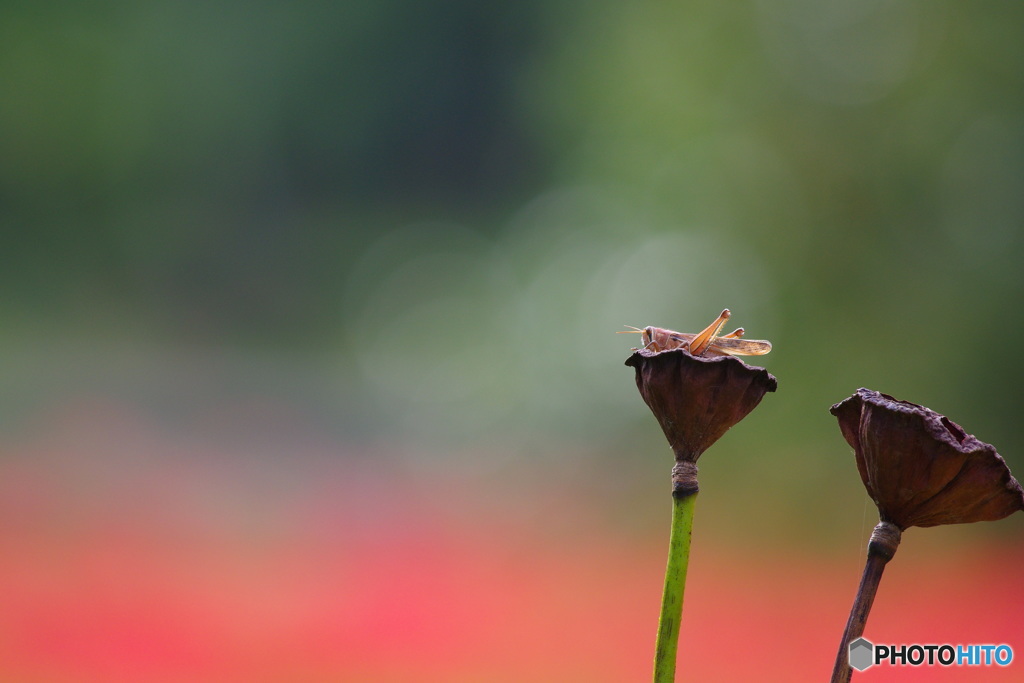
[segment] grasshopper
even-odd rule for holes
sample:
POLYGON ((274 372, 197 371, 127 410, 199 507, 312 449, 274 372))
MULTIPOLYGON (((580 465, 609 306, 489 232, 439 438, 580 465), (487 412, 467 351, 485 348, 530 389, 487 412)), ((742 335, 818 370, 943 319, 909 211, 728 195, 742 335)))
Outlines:
POLYGON ((771 351, 772 345, 768 340, 747 340, 741 338, 745 329, 740 328, 721 336, 717 335, 731 316, 729 309, 724 309, 717 319, 699 333, 682 333, 667 329, 648 326, 642 329, 626 325, 631 328, 617 333, 640 333, 644 349, 656 352, 680 348, 685 349, 694 356, 753 355, 764 355, 771 351))

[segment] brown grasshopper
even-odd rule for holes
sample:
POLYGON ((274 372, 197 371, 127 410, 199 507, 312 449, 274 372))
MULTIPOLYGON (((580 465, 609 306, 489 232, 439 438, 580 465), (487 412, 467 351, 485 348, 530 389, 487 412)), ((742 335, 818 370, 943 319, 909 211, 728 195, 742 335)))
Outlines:
POLYGON ((717 319, 699 333, 682 333, 667 329, 648 326, 642 329, 629 326, 630 330, 621 331, 617 333, 640 333, 644 344, 642 348, 656 352, 680 348, 687 349, 692 356, 754 355, 764 355, 771 351, 772 345, 768 340, 749 340, 741 339, 745 329, 739 328, 730 333, 721 336, 717 335, 731 315, 729 309, 724 309, 717 319))

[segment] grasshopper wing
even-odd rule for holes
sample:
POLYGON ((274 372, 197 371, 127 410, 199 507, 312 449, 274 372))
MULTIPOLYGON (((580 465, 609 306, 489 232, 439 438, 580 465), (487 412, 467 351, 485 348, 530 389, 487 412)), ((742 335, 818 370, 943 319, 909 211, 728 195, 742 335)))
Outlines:
POLYGON ((772 350, 772 344, 766 340, 751 340, 736 338, 724 338, 720 337, 715 339, 712 344, 712 349, 719 352, 730 355, 740 355, 749 356, 764 355, 768 353, 772 350))

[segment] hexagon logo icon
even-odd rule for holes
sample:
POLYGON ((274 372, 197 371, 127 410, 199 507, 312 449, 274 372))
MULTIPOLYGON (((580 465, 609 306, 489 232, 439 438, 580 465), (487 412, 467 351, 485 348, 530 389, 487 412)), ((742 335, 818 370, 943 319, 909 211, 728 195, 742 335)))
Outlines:
POLYGON ((850 666, 858 671, 863 671, 873 665, 873 644, 865 638, 861 637, 849 643, 849 660, 850 666))

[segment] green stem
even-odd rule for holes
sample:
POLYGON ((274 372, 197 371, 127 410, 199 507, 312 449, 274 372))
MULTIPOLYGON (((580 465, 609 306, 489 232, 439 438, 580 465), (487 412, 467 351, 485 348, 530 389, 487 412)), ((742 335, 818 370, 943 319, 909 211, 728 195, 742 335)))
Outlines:
POLYGON ((669 552, 659 624, 654 665, 654 683, 672 683, 675 677, 676 659, 685 584, 689 555, 694 508, 697 495, 695 491, 681 496, 673 495, 673 514, 671 527, 669 552))

